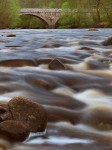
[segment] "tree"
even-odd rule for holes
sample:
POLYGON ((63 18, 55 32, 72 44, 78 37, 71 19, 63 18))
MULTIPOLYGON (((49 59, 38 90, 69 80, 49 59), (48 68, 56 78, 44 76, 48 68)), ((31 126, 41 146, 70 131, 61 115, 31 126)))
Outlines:
POLYGON ((19 5, 18 0, 0 0, 0 15, 1 13, 0 18, 0 28, 11 28, 15 26, 16 26, 17 23, 19 19, 19 5))
POLYGON ((50 2, 48 8, 55 8, 56 7, 54 2, 50 2))

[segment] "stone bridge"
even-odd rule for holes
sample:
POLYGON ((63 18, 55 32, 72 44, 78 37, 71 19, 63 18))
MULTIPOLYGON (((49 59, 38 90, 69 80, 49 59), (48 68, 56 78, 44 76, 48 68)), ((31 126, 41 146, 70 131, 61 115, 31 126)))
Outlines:
MULTIPOLYGON (((61 18, 63 10, 58 8, 52 9, 47 9, 41 8, 43 9, 35 8, 24 8, 20 10, 20 15, 31 15, 39 18, 45 22, 47 24, 48 28, 55 28, 56 22, 61 18)), ((72 11, 69 9, 63 11, 66 13, 70 13, 72 11)))

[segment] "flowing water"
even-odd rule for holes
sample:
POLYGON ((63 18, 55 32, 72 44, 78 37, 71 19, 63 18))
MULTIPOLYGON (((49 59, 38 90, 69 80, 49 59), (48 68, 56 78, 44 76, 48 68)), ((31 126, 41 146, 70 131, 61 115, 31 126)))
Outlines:
POLYGON ((104 46, 100 43, 112 35, 112 29, 100 29, 97 31, 89 31, 88 29, 54 30, 21 30, 0 30, 0 102, 7 102, 12 98, 16 96, 22 96, 30 99, 43 105, 47 111, 48 115, 48 121, 46 130, 42 133, 31 133, 26 141, 19 143, 14 143, 12 144, 7 141, 0 140, 0 142, 5 145, 6 149, 17 150, 38 150, 36 149, 47 150, 64 150, 68 149, 73 150, 111 150, 112 148, 112 45, 108 46, 104 46), (56 59, 64 65, 65 69, 61 69, 56 66, 56 68, 50 69, 49 64, 53 59, 56 59), (9 33, 17 35, 14 37, 6 37, 9 33))

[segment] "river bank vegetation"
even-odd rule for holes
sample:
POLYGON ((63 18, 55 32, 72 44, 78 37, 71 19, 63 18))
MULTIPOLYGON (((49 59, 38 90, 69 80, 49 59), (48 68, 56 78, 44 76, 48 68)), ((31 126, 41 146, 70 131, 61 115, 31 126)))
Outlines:
POLYGON ((70 1, 64 0, 53 0, 55 1, 47 0, 4 0, 0 0, 0 10, 1 16, 0 14, 0 19, 1 25, 0 23, 0 28, 45 28, 45 25, 43 21, 42 21, 38 18, 31 16, 20 16, 19 13, 21 8, 62 8, 63 11, 65 9, 73 9, 77 11, 76 13, 72 12, 68 14, 64 14, 62 10, 62 18, 57 22, 56 27, 57 28, 87 28, 94 27, 92 28, 99 27, 112 27, 112 0, 68 0, 70 1))

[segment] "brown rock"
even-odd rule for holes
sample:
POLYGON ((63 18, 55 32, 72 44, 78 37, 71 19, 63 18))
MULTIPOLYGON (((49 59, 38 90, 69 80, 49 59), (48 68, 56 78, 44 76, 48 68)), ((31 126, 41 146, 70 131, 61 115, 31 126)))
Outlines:
POLYGON ((0 137, 7 139, 10 141, 23 141, 28 137, 29 133, 27 126, 25 126, 22 122, 18 121, 10 120, 9 120, 2 122, 0 125, 0 137))
POLYGON ((112 37, 110 37, 101 43, 104 45, 105 46, 112 45, 112 37))
POLYGON ((10 37, 16 37, 16 34, 12 33, 9 33, 5 36, 10 37))
POLYGON ((14 59, 12 60, 8 60, 0 61, 0 66, 9 67, 15 67, 28 66, 36 66, 36 64, 33 60, 23 59, 14 59))
POLYGON ((42 46, 42 48, 54 48, 54 46, 50 45, 46 45, 42 46))
POLYGON ((37 63, 38 65, 43 64, 49 64, 52 60, 54 58, 41 58, 37 60, 37 63))
POLYGON ((91 50, 89 51, 93 50, 95 50, 89 47, 82 47, 78 49, 81 50, 91 50))
POLYGON ((65 70, 65 66, 61 63, 62 62, 57 59, 54 59, 49 63, 48 68, 52 70, 65 70))
POLYGON ((24 125, 28 127, 29 131, 34 132, 41 132, 45 130, 47 122, 47 114, 45 110, 40 104, 33 102, 32 101, 22 97, 15 97, 11 100, 10 100, 8 105, 9 105, 10 112, 12 116, 13 119, 17 121, 21 121, 24 125))
POLYGON ((58 48, 62 46, 59 44, 55 44, 53 45, 45 45, 41 47, 43 48, 58 48))
POLYGON ((0 122, 2 122, 6 120, 12 119, 11 114, 9 112, 9 108, 7 104, 0 104, 0 122))

